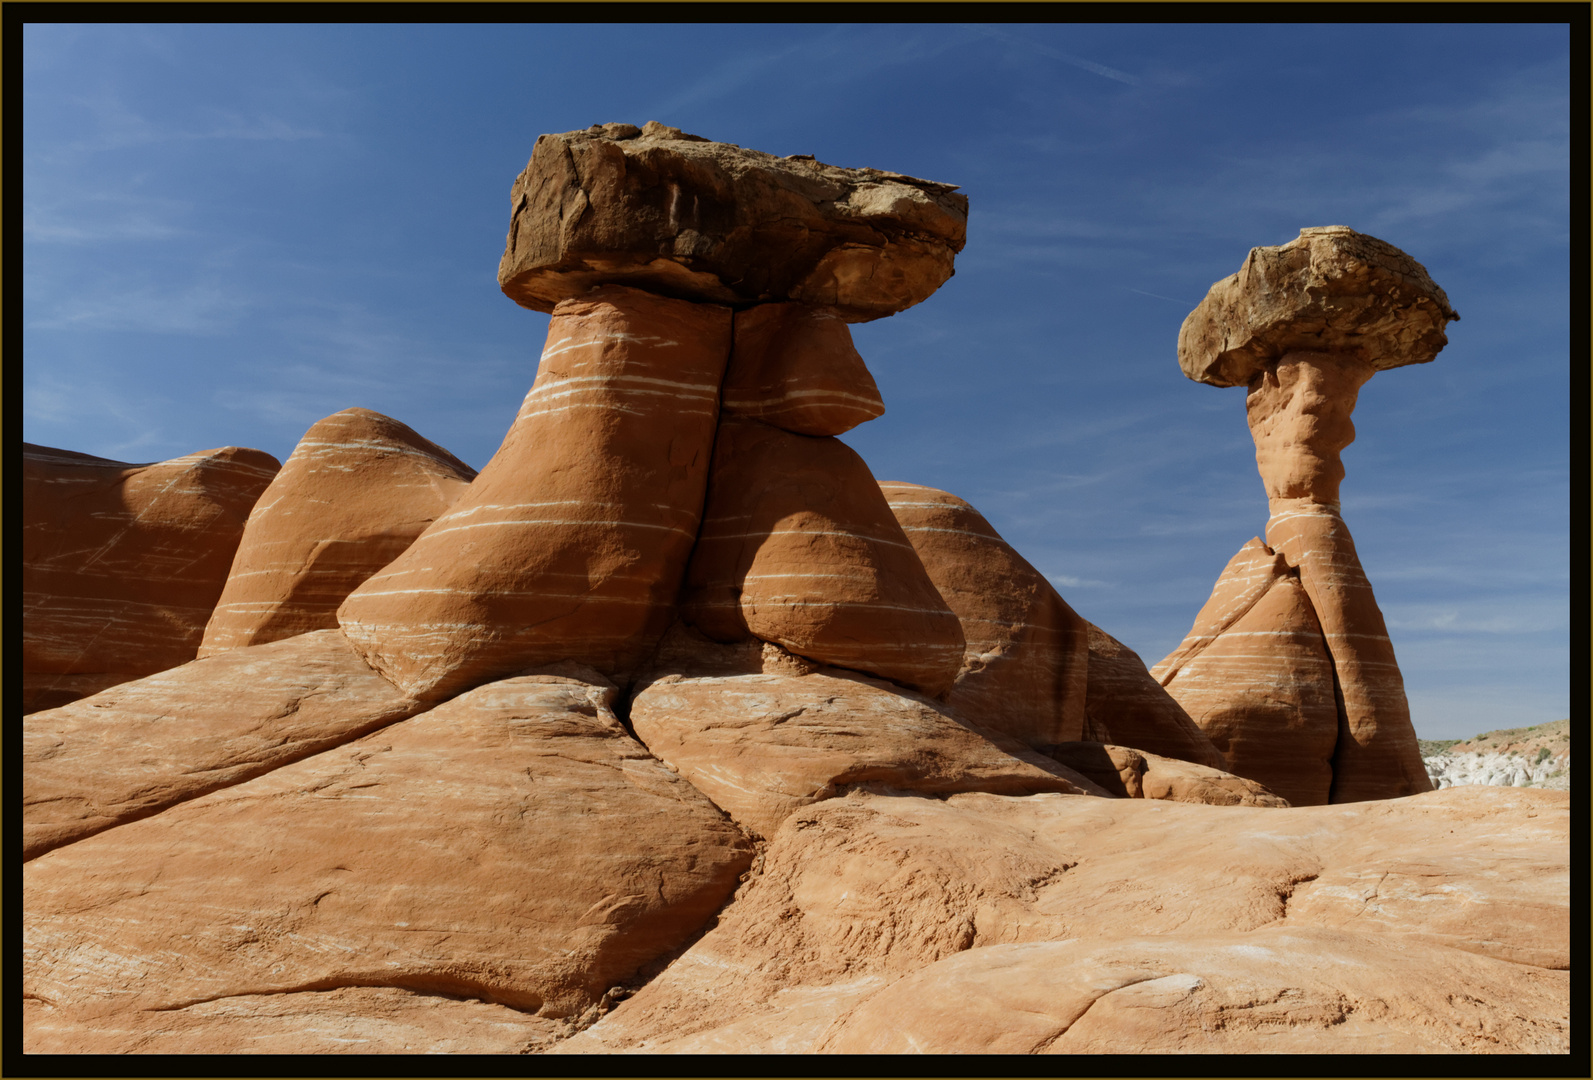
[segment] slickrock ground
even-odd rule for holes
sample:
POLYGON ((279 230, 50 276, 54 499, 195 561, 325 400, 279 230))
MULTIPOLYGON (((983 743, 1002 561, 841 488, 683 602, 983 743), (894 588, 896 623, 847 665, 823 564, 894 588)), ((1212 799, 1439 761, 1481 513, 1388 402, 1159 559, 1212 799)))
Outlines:
POLYGON ((716 926, 660 975, 593 1027, 556 1047, 556 1052, 1366 1052, 1567 1052, 1569 1048, 1569 799, 1562 793, 1472 787, 1383 802, 1286 809, 1045 795, 1017 798, 967 793, 942 800, 857 793, 796 812, 787 819, 716 926))
POLYGON ((130 464, 23 443, 23 615, 22 654, 23 712, 51 708, 194 659, 213 608, 221 593, 252 506, 280 468, 276 459, 260 451, 233 447, 203 451, 156 464, 130 464))
POLYGON ((402 553, 424 529, 455 503, 476 476, 475 470, 400 422, 369 410, 350 408, 323 419, 308 430, 250 513, 224 589, 207 624, 199 657, 337 626, 336 610, 350 592, 402 553))

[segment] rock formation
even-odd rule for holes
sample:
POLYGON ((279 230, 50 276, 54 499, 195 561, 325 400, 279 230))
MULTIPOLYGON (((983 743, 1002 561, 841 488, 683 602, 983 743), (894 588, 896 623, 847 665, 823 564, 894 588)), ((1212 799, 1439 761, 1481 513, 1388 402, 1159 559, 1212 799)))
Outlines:
MULTIPOLYGON (((846 324, 908 308, 946 280, 962 242, 967 202, 945 185, 713 144, 656 123, 544 136, 518 181, 499 283, 520 304, 553 313, 533 386, 498 452, 479 475, 394 420, 351 409, 313 426, 244 526, 270 459, 230 452, 258 483, 235 499, 174 506, 215 525, 213 589, 169 668, 24 718, 23 1035, 25 1053, 1164 1051, 1566 1051, 1569 1046, 1569 802, 1564 793, 1464 788, 1374 804, 1284 808, 1367 787, 1393 730, 1376 687, 1348 693, 1344 732, 1321 687, 1357 677, 1376 657, 1334 636, 1365 629, 1364 611, 1320 599, 1348 573, 1347 534, 1325 565, 1281 522, 1276 554, 1256 541, 1230 567, 1175 665, 1207 728, 1254 780, 1225 772, 1222 753, 1130 649, 1084 619, 962 499, 917 484, 881 483, 837 436, 884 409, 846 324), (1257 633, 1273 642, 1262 662, 1241 647, 1257 633)), ((29 592, 28 634, 65 639, 52 612, 81 596, 106 597, 182 545, 131 544, 137 511, 105 530, 29 489, 29 566, 97 567, 29 592), (91 558, 66 544, 76 529, 101 545, 91 558)), ((1307 472, 1301 389, 1370 361, 1290 352, 1260 376, 1253 413, 1267 483, 1307 472)), ((40 462, 111 505, 129 467, 59 454, 40 462)), ((1312 284, 1323 326, 1386 327, 1382 308, 1312 284)), ((1275 329, 1270 306, 1220 323, 1275 329)), ((1393 336, 1414 348, 1431 337, 1407 319, 1393 336)), ((101 602, 97 633, 130 610, 101 602)))
POLYGON ((1443 327, 1458 316, 1421 266, 1393 246, 1343 227, 1303 228, 1298 239, 1278 248, 1254 248, 1240 272, 1216 284, 1180 329, 1179 361, 1186 376, 1215 386, 1247 386, 1247 415, 1270 508, 1265 547, 1236 557, 1190 635, 1157 670, 1162 683, 1221 744, 1248 743, 1233 767, 1277 789, 1292 760, 1305 770, 1294 798, 1321 791, 1322 710, 1328 688, 1321 678, 1320 652, 1330 657, 1338 699, 1338 733, 1332 749, 1330 802, 1400 797, 1432 789, 1418 750, 1393 645, 1340 511, 1338 493, 1344 471, 1339 454, 1355 437, 1350 418, 1360 387, 1378 370, 1431 361, 1447 342, 1443 327), (1264 591, 1248 563, 1280 554, 1289 574, 1275 566, 1264 591), (1320 627, 1324 650, 1316 647, 1305 600, 1320 627), (1258 688, 1275 684, 1283 689, 1276 699, 1258 688), (1277 748, 1272 762, 1264 744, 1270 739, 1277 748), (1279 719, 1278 704, 1296 717, 1279 719), (1238 698, 1262 699, 1247 708, 1238 698))
POLYGON ((279 469, 277 460, 260 451, 233 447, 203 451, 156 464, 131 464, 24 443, 23 448, 23 712, 51 708, 194 659, 254 503, 279 469))
POLYGON ((221 597, 206 627, 199 657, 337 626, 336 611, 348 593, 403 552, 416 537, 459 498, 476 474, 473 469, 400 422, 363 408, 348 408, 310 427, 250 513, 221 597))

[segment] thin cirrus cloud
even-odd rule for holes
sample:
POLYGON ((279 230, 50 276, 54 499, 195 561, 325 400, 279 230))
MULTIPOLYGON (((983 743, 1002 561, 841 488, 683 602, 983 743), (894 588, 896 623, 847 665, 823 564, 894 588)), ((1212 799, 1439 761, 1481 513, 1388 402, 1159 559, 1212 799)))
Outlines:
POLYGON ((1026 38, 983 24, 963 24, 964 28, 978 33, 988 38, 1002 42, 1012 48, 1026 51, 1057 60, 1081 70, 1130 86, 1139 86, 1141 81, 1138 76, 1057 49, 1042 42, 1026 38))

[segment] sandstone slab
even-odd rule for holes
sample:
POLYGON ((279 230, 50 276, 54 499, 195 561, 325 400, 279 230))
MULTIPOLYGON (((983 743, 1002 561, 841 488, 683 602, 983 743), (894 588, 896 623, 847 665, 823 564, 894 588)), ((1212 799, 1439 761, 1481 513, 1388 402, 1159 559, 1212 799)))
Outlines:
POLYGON ((339 624, 367 661, 409 693, 435 700, 539 664, 573 660, 618 677, 647 654, 667 627, 700 521, 718 410, 719 388, 730 349, 731 311, 615 287, 564 303, 554 312, 537 378, 503 444, 463 497, 394 561, 351 593, 339 610, 339 624))
POLYGON ((1204 300, 1186 319, 1179 333, 1179 364, 1189 378, 1216 386, 1247 385, 1266 363, 1294 350, 1348 352, 1379 369, 1431 361, 1447 343, 1444 326, 1459 317, 1421 264, 1394 246, 1341 225, 1302 229, 1298 238, 1282 246, 1253 248, 1239 272, 1213 285, 1204 300))
POLYGON ((498 277, 504 293, 521 305, 542 312, 595 286, 618 283, 696 301, 735 305, 789 300, 834 309, 850 322, 890 315, 927 298, 952 275, 954 255, 964 246, 968 202, 954 187, 874 169, 839 169, 802 154, 785 158, 695 136, 653 121, 644 126, 605 124, 583 131, 542 135, 511 191, 512 219, 498 277))
POLYGON ((853 344, 847 324, 833 312, 801 303, 762 304, 735 314, 733 349, 722 390, 723 415, 753 419, 800 434, 815 436, 837 436, 883 414, 884 406, 873 378, 853 344))
POLYGON ((1010 546, 970 504, 952 494, 919 485, 888 481, 880 485, 891 509, 920 558, 934 586, 961 623, 966 645, 961 669, 946 702, 963 718, 1036 745, 1079 740, 1085 720, 1089 656, 1088 625, 1063 599, 1051 584, 1010 546))
MULTIPOLYGON (((1318 1037, 1335 1009, 1369 1040, 1338 1045, 1401 1052, 1387 1029, 1401 1023, 1428 1048, 1565 1052, 1569 1048, 1570 804, 1567 794, 1526 789, 1456 788, 1397 800, 1302 808, 1218 807, 1156 800, 957 794, 943 800, 856 793, 800 810, 788 818, 718 924, 657 977, 597 1024, 555 1048, 557 1052, 702 1052, 733 1032, 739 1052, 814 1052, 864 1012, 868 998, 909 977, 922 978, 952 957, 976 972, 997 948, 1053 942, 1047 962, 1019 965, 992 999, 1056 1018, 1060 992, 1099 996, 1085 959, 1110 966, 1142 962, 1159 952, 1151 978, 1192 975, 1206 984, 1194 999, 1192 980, 1149 985, 1135 998, 1148 1022, 1136 1028, 1125 1010, 1081 1046, 1118 1053, 1155 1052, 1183 1036, 1197 1050, 1202 1029, 1183 1023, 1236 1005, 1233 1048, 1262 1049, 1241 1033, 1266 1034, 1269 996, 1275 1028, 1286 1031, 1293 1001, 1305 1040, 1283 1046, 1333 1050, 1331 1037, 1318 1037), (1356 993, 1329 994, 1343 957, 1367 966, 1350 974, 1356 993), (1205 942, 1219 946, 1230 958, 1199 960, 1205 942), (1044 972, 1059 966, 1074 972, 1060 988, 1044 972)), ((948 979, 948 997, 901 990, 902 1024, 923 1032, 910 1001, 927 1004, 988 984, 948 979)), ((990 1044, 1033 1019, 1000 1010, 976 1035, 990 1044)))
POLYGON ((277 460, 261 451, 234 447, 202 451, 156 464, 131 464, 23 443, 22 612, 23 712, 57 706, 117 684, 194 660, 206 624, 221 593, 250 510, 279 468, 277 460))
POLYGON ((403 552, 423 530, 457 501, 476 474, 468 465, 396 420, 365 409, 351 407, 317 422, 308 430, 251 511, 222 593, 210 618, 198 653, 200 657, 337 626, 336 610, 348 593, 403 552))
POLYGON ((1152 676, 1138 654, 1093 624, 1087 624, 1089 655, 1087 672, 1086 717, 1082 740, 1115 744, 1227 771, 1227 765, 1220 752, 1180 706, 1152 676))
POLYGON ((146 1030, 133 1014, 179 1010, 256 995, 302 995, 346 988, 388 988, 498 1005, 553 1021, 577 1016, 648 963, 680 947, 726 901, 752 857, 752 845, 701 795, 645 753, 609 710, 615 690, 592 671, 504 679, 357 741, 40 857, 24 868, 24 991, 82 1030, 146 1030))
POLYGON ((782 821, 801 808, 860 787, 939 794, 961 792, 1106 794, 1093 784, 1008 736, 964 722, 944 705, 891 684, 836 669, 816 669, 801 675, 771 667, 770 673, 692 677, 670 674, 641 686, 631 704, 630 721, 637 738, 743 826, 764 837, 773 835, 782 821))
POLYGON ((110 689, 68 705, 27 715, 23 721, 23 843, 25 859, 245 780, 352 740, 424 709, 367 667, 334 629, 190 663, 110 689))
POLYGON ((756 421, 726 419, 720 426, 702 528, 686 577, 681 610, 687 620, 714 640, 729 642, 752 636, 818 662, 877 675, 936 696, 949 688, 961 665, 965 645, 959 621, 941 597, 861 457, 837 439, 800 436, 756 421))
POLYGON ((1253 780, 1204 766, 1123 747, 1091 742, 1067 742, 1043 748, 1046 755, 1089 779, 1117 797, 1157 799, 1225 806, 1260 806, 1285 807, 1292 805, 1253 780))

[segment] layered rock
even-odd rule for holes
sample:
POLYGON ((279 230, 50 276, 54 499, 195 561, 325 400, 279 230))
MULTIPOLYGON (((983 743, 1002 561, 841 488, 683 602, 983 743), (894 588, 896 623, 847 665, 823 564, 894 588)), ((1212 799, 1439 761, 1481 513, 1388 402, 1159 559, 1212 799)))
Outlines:
POLYGON ((965 645, 959 621, 939 594, 861 457, 837 439, 796 435, 759 422, 726 418, 720 425, 702 528, 686 577, 681 610, 686 619, 716 641, 731 642, 752 636, 818 662, 874 674, 936 696, 948 689, 959 671, 965 645))
POLYGON ((468 465, 396 420, 362 408, 350 408, 319 421, 308 430, 251 511, 220 598, 210 619, 197 655, 201 657, 337 626, 337 607, 351 591, 403 552, 423 530, 457 501, 476 474, 468 465))
POLYGON ((1119 1054, 1171 1050, 1352 1052, 1356 1050, 1565 1053, 1570 1049, 1570 802, 1564 793, 1474 787, 1435 792, 1399 801, 1290 809, 1206 806, 1153 800, 959 794, 941 800, 856 793, 793 813, 765 849, 760 866, 713 928, 663 972, 596 1025, 556 1047, 556 1052, 753 1053, 915 1049, 880 1024, 887 1014, 927 1052, 1033 1051, 1052 1046, 1119 1054), (1073 1014, 1107 993, 1080 1021, 1073 1014), (944 1011, 960 1000, 962 1020, 944 1011), (1097 1007, 1108 1023, 1087 1023, 1097 1007))
POLYGON ((512 220, 498 275, 502 290, 520 305, 543 312, 598 285, 624 284, 666 295, 721 305, 791 301, 832 309, 851 322, 887 316, 924 300, 953 274, 953 257, 964 245, 968 202, 955 187, 873 169, 843 169, 800 155, 783 158, 690 135, 655 121, 640 129, 628 124, 595 125, 586 131, 542 135, 511 191, 512 220))
POLYGON ((798 434, 835 437, 885 412, 872 376, 854 346, 846 323, 832 311, 795 303, 762 304, 735 314, 733 349, 722 390, 723 415, 754 419, 798 434))
POLYGON ((966 643, 961 669, 945 703, 965 719, 1037 746, 1080 739, 1085 720, 1089 654, 1088 624, 1070 608, 1050 583, 1012 548, 969 503, 947 492, 908 483, 888 482, 880 485, 893 514, 917 553, 937 591, 959 619, 966 643))
POLYGON ((1227 762, 1205 734, 1148 671, 1137 653, 1093 624, 1087 623, 1088 659, 1083 740, 1125 746, 1227 772, 1227 762))
POLYGON ((192 662, 56 708, 27 715, 23 721, 23 843, 25 859, 248 779, 341 744, 423 709, 370 669, 354 654, 338 631, 329 630, 192 662))
POLYGON ((436 700, 533 665, 570 659, 618 676, 645 655, 666 627, 698 529, 718 413, 719 387, 730 350, 730 309, 654 296, 634 289, 610 286, 562 303, 554 313, 536 380, 503 444, 466 493, 398 558, 351 593, 339 610, 339 625, 368 662, 410 694, 436 700))
MULTIPOLYGON (((1179 364, 1188 377, 1217 386, 1247 386, 1247 413, 1270 511, 1265 543, 1294 569, 1319 623, 1333 664, 1339 698, 1339 729, 1333 757, 1332 802, 1398 797, 1432 789, 1422 764, 1398 666, 1387 629, 1339 509, 1339 486, 1344 474, 1340 454, 1356 434, 1350 419, 1360 387, 1378 370, 1431 361, 1445 344, 1444 326, 1459 317, 1419 263, 1385 242, 1337 226, 1302 230, 1299 239, 1279 248, 1254 248, 1240 272, 1214 285, 1180 330, 1179 364)), ((1224 722, 1231 732, 1245 725, 1241 711, 1224 722)), ((1280 670, 1291 669, 1298 657, 1278 657, 1280 670)))
POLYGON ((280 466, 276 459, 260 451, 233 447, 202 451, 150 465, 131 464, 24 443, 22 457, 23 523, 23 712, 54 707, 123 682, 194 660, 206 624, 223 587, 249 512, 280 466))
POLYGON ((1110 794, 1120 797, 1157 799, 1225 806, 1258 806, 1285 807, 1291 804, 1254 781, 1241 776, 1189 762, 1104 743, 1078 741, 1058 744, 1045 748, 1046 755, 1089 779, 1110 794))
POLYGON ((701 676, 664 675, 642 684, 632 701, 629 721, 638 739, 746 828, 766 838, 795 810, 860 788, 940 794, 967 791, 1025 794, 1040 792, 1106 795, 1098 786, 1008 736, 968 723, 937 701, 854 673, 808 665, 806 672, 771 644, 761 673, 701 676))
POLYGON ((1339 733, 1334 666, 1309 596, 1285 559, 1254 539, 1231 559, 1181 647, 1151 671, 1224 756, 1231 772, 1259 782, 1297 806, 1329 803, 1333 778, 1332 764, 1339 733))
POLYGON ((315 1000, 302 997, 344 987, 400 989, 457 1003, 469 998, 556 1020, 577 1016, 649 962, 680 947, 726 901, 752 857, 752 846, 710 803, 631 740, 609 707, 615 691, 594 672, 571 671, 498 681, 357 741, 44 855, 24 868, 24 992, 52 1008, 50 1045, 67 1050, 127 1051, 138 1043, 109 1044, 106 1031, 199 1030, 214 1024, 202 1005, 245 995, 277 995, 315 1014, 315 1000))

